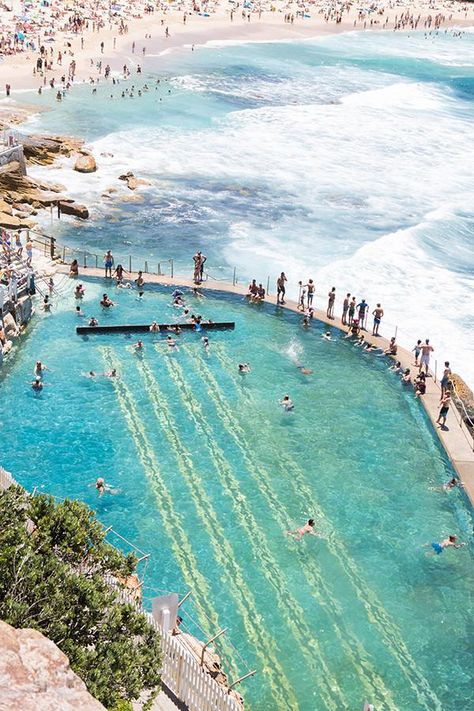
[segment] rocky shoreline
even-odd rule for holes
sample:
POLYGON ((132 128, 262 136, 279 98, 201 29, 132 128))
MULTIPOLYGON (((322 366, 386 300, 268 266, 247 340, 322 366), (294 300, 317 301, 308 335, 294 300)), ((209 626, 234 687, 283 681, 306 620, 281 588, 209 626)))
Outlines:
MULTIPOLYGON (((62 214, 85 220, 90 216, 89 208, 67 196, 67 189, 64 185, 35 179, 23 173, 18 162, 14 160, 0 168, 0 228, 12 230, 31 229, 37 226, 35 219, 39 210, 55 208, 59 218, 62 214)), ((26 166, 50 166, 63 157, 75 159, 72 169, 80 173, 94 173, 98 168, 96 160, 91 151, 84 147, 84 139, 64 135, 26 134, 15 135, 15 144, 22 147, 26 166)), ((17 108, 4 112, 0 112, 0 130, 7 134, 27 119, 34 109, 33 107, 17 108)), ((129 190, 134 191, 140 186, 149 185, 148 181, 136 176, 130 171, 117 177, 129 190)), ((111 198, 119 189, 111 185, 102 195, 103 198, 111 198)), ((4 150, 11 146, 5 145, 4 150)))

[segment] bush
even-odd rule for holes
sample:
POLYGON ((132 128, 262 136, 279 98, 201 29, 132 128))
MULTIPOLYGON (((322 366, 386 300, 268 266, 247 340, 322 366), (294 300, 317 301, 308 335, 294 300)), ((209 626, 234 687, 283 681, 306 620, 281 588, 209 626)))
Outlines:
POLYGON ((123 579, 135 570, 136 560, 133 555, 126 556, 104 541, 104 530, 90 509, 83 503, 67 500, 57 504, 52 497, 44 495, 29 496, 21 487, 12 487, 0 493, 0 617, 14 627, 28 627, 38 630, 54 642, 68 656, 72 668, 85 682, 91 694, 109 708, 120 707, 120 703, 136 699, 144 692, 155 693, 160 686, 160 638, 144 617, 131 605, 118 602, 114 591, 107 584, 104 576, 109 575, 123 579))

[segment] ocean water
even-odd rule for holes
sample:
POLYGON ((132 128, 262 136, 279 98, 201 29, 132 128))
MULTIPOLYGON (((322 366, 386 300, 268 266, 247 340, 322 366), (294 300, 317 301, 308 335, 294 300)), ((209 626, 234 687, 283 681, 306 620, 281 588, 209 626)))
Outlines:
MULTIPOLYGON (((164 334, 144 334, 144 353, 138 357, 131 347, 136 338, 123 335, 79 337, 74 328, 85 319, 77 317, 70 279, 59 278, 52 314, 37 314, 20 351, 3 367, 0 388, 2 463, 27 488, 84 500, 96 510, 99 519, 151 556, 139 565, 146 606, 163 591, 194 592, 183 608, 184 628, 207 640, 222 626, 229 630, 216 645, 232 681, 251 668, 258 674, 241 686, 249 710, 351 711, 362 708, 364 698, 373 702, 377 711, 466 711, 471 707, 473 675, 472 614, 472 514, 462 490, 442 491, 442 485, 453 473, 421 405, 387 368, 387 360, 359 350, 334 330, 332 343, 322 339, 322 324, 303 330, 298 315, 267 304, 257 308, 228 293, 202 299, 186 295, 190 309, 214 320, 235 320, 235 331, 210 332, 210 352, 204 350, 200 333, 182 334, 175 352, 166 347, 164 334), (425 545, 455 532, 469 546, 427 558, 425 545), (299 543, 284 534, 313 516, 320 537, 308 536, 299 543), (43 393, 33 394, 30 385, 34 363, 39 357, 48 366, 43 393), (98 497, 93 482, 102 475, 117 493, 98 497), (293 413, 283 413, 277 401, 288 392, 296 405, 293 413), (90 370, 101 373, 116 366, 119 379, 83 377, 90 370), (244 378, 237 373, 237 363, 248 360, 252 369, 244 378), (310 376, 300 374, 297 362, 314 370, 310 376)), ((183 318, 171 304, 170 288, 147 289, 141 302, 133 290, 120 290, 102 281, 87 281, 82 309, 87 318, 95 314, 101 324, 167 322, 183 318), (97 302, 105 289, 117 305, 104 313, 97 302)), ((129 551, 129 546, 112 535, 111 541, 129 551)))
POLYGON ((190 270, 190 256, 201 247, 214 276, 230 277, 234 267, 241 282, 253 277, 274 287, 276 276, 285 269, 293 295, 299 280, 315 279, 317 304, 324 307, 329 287, 336 285, 340 302, 347 291, 365 298, 372 307, 380 301, 385 309, 384 335, 391 336, 398 325, 398 340, 410 348, 416 339, 430 337, 440 364, 446 359, 472 386, 474 379, 473 279, 474 179, 472 140, 474 121, 474 35, 374 32, 354 32, 302 42, 248 43, 215 43, 147 58, 143 73, 117 86, 103 83, 93 97, 90 86, 79 87, 59 105, 51 92, 34 99, 54 109, 33 120, 31 129, 84 135, 98 160, 99 172, 84 177, 70 172, 67 160, 61 168, 31 171, 72 186, 72 195, 92 207, 92 218, 87 224, 54 223, 53 229, 60 240, 100 253, 110 245, 122 260, 131 253, 155 265, 173 257, 179 271, 190 270), (116 177, 128 169, 151 182, 136 203, 99 197, 111 185, 127 193, 116 177), (120 98, 121 91, 135 85, 134 98, 120 98), (140 97, 137 92, 146 82, 151 90, 140 97))

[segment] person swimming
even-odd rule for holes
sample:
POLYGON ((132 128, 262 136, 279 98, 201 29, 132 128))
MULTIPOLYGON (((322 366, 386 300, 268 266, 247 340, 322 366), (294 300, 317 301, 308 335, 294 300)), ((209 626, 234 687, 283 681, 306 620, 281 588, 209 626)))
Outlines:
POLYGON ((37 392, 41 391, 42 390, 44 386, 42 380, 40 376, 36 376, 34 380, 32 381, 31 385, 33 390, 37 392))
POLYGON ((453 477, 447 482, 443 484, 442 489, 446 491, 450 491, 451 490, 457 486, 462 486, 461 482, 455 477, 453 477))
POLYGON ((209 338, 205 336, 203 337, 202 338, 202 343, 205 350, 207 353, 209 350, 209 338))
POLYGON ((310 375, 314 372, 309 368, 305 367, 303 364, 297 363, 296 366, 300 373, 304 375, 310 375))
POLYGON ((466 543, 457 543, 457 535, 450 535, 444 539, 440 542, 432 542, 430 547, 434 550, 432 555, 438 555, 442 553, 446 548, 450 547, 459 548, 463 547, 466 543))
POLYGON ((251 372, 251 369, 248 363, 239 363, 238 366, 239 373, 243 374, 251 372))
POLYGON ((139 340, 132 346, 136 352, 139 352, 143 350, 144 346, 143 342, 141 339, 137 339, 139 340))
POLYGON ((331 333, 329 331, 321 335, 324 340, 331 341, 332 339, 331 333))
POLYGON ((317 536, 319 534, 314 530, 315 523, 313 519, 309 519, 304 525, 300 527, 293 531, 289 530, 285 532, 288 535, 295 536, 299 541, 304 535, 308 534, 317 536))
POLYGON ((281 401, 279 403, 283 408, 286 411, 290 411, 294 410, 294 405, 289 396, 285 395, 281 401))

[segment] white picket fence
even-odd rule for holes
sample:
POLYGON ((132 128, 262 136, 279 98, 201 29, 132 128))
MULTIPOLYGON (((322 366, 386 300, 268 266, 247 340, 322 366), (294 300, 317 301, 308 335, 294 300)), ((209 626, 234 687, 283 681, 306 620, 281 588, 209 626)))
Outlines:
POLYGON ((179 636, 173 636, 167 634, 162 636, 162 644, 163 658, 161 675, 163 683, 170 689, 177 698, 184 702, 190 711, 242 711, 243 707, 239 700, 229 693, 227 689, 214 680, 200 665, 185 648, 181 642, 179 636))

